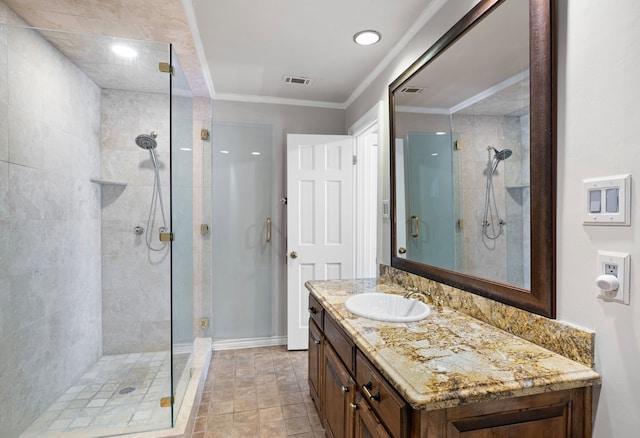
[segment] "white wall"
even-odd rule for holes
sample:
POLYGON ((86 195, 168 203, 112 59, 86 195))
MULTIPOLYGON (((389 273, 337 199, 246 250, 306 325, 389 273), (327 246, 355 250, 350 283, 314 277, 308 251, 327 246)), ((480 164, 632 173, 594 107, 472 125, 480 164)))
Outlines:
POLYGON ((557 283, 558 318, 593 329, 596 333, 596 367, 603 377, 602 391, 597 405, 594 436, 600 438, 638 436, 640 429, 640 302, 638 277, 640 273, 640 197, 637 183, 640 179, 640 138, 637 133, 640 125, 640 50, 637 45, 640 40, 640 3, 636 0, 621 0, 614 4, 592 0, 569 0, 560 7, 559 21, 560 29, 558 91, 558 249, 557 283), (632 223, 630 227, 584 227, 580 219, 581 182, 583 178, 612 175, 622 173, 632 173, 632 223), (629 306, 602 302, 595 298, 596 255, 598 249, 631 253, 631 302, 629 306))
MULTIPOLYGON (((640 39, 640 3, 635 0, 621 0, 615 4, 593 0, 559 0, 558 21, 559 33, 558 126, 557 287, 557 313, 558 319, 596 330, 596 367, 603 377, 603 386, 594 398, 595 410, 594 438, 637 437, 640 423, 640 293, 637 283, 640 259, 640 200, 638 183, 632 182, 632 223, 630 227, 583 227, 579 211, 583 178, 629 173, 636 181, 640 180, 640 84, 640 51, 637 46, 640 39), (629 306, 602 302, 595 298, 596 257, 598 249, 631 253, 631 302, 629 306)), ((471 7, 474 1, 447 3, 434 19, 417 35, 397 58, 347 110, 347 127, 357 119, 379 99, 387 99, 387 85, 471 7)), ((381 151, 380 199, 389 199, 388 138, 381 151)), ((390 249, 389 225, 379 220, 379 259, 388 262, 390 249)))

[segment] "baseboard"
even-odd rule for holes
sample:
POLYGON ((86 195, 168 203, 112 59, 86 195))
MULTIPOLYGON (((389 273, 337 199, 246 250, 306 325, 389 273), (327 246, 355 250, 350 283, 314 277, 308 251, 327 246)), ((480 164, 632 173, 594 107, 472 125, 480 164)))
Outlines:
POLYGON ((192 353, 194 349, 194 345, 192 341, 191 343, 181 343, 173 344, 173 354, 187 354, 192 353))
POLYGON ((287 336, 277 336, 275 337, 249 338, 217 340, 212 342, 212 351, 221 350, 242 349, 272 346, 287 345, 287 336))

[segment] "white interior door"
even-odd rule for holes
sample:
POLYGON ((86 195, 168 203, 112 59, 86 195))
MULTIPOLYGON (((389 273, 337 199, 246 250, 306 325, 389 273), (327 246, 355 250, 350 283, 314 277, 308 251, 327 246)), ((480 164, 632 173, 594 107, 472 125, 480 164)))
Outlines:
POLYGON ((308 293, 304 286, 305 281, 353 278, 354 254, 353 239, 353 161, 354 139, 350 136, 288 134, 287 140, 287 251, 288 301, 287 305, 288 335, 288 350, 307 349, 308 327, 308 293))

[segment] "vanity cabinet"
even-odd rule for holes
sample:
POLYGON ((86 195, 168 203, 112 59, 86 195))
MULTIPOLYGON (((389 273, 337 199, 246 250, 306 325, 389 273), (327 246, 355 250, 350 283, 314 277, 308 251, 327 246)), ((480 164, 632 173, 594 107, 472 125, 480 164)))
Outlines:
POLYGON ((386 380, 363 354, 360 350, 356 350, 356 378, 358 389, 367 403, 380 421, 386 428, 392 437, 403 437, 407 436, 408 424, 408 415, 409 407, 402 397, 396 392, 386 380))
POLYGON ((556 438, 591 438, 591 387, 552 392, 535 395, 496 400, 433 411, 413 411, 411 437, 472 438, 510 437, 527 438, 551 437, 556 438))
POLYGON ((308 361, 308 380, 311 397, 321 418, 323 414, 322 397, 320 396, 322 389, 324 373, 324 336, 322 331, 323 323, 324 309, 312 295, 309 295, 309 302, 308 309, 310 317, 309 320, 308 361))
POLYGON ((345 438, 353 436, 354 411, 353 406, 355 406, 355 383, 333 348, 327 343, 324 348, 324 387, 322 404, 324 408, 324 422, 327 436, 333 438, 345 438))
POLYGON ((384 427, 363 397, 360 393, 357 393, 356 398, 355 426, 354 437, 357 438, 391 438, 384 427))
POLYGON ((317 312, 310 317, 309 346, 309 382, 310 392, 326 430, 326 436, 332 438, 504 438, 512 437, 525 438, 537 438, 545 436, 556 438, 589 438, 591 434, 591 408, 592 390, 591 386, 517 397, 502 398, 480 402, 436 410, 414 409, 396 390, 325 309, 311 296, 317 312), (320 321, 314 316, 321 315, 320 321))
POLYGON ((322 387, 324 352, 324 337, 317 324, 310 319, 309 330, 308 355, 308 379, 310 395, 320 416, 322 416, 323 408, 321 403, 321 399, 319 395, 322 387))

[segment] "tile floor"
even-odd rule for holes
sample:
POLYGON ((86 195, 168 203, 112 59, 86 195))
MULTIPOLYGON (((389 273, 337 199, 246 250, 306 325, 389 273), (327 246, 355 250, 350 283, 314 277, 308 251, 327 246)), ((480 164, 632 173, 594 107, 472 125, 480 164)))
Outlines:
MULTIPOLYGON (((170 355, 168 351, 160 352, 114 355, 104 356, 70 388, 22 434, 20 438, 82 438, 112 435, 167 428, 171 426, 171 409, 160 408, 159 399, 171 393, 170 384, 170 355)), ((176 356, 175 367, 179 375, 187 362, 189 354, 176 356)))
POLYGON ((236 350, 214 351, 201 402, 198 411, 192 438, 272 438, 283 437, 316 438, 324 437, 325 433, 309 394, 307 379, 307 351, 287 351, 284 346, 236 350))

